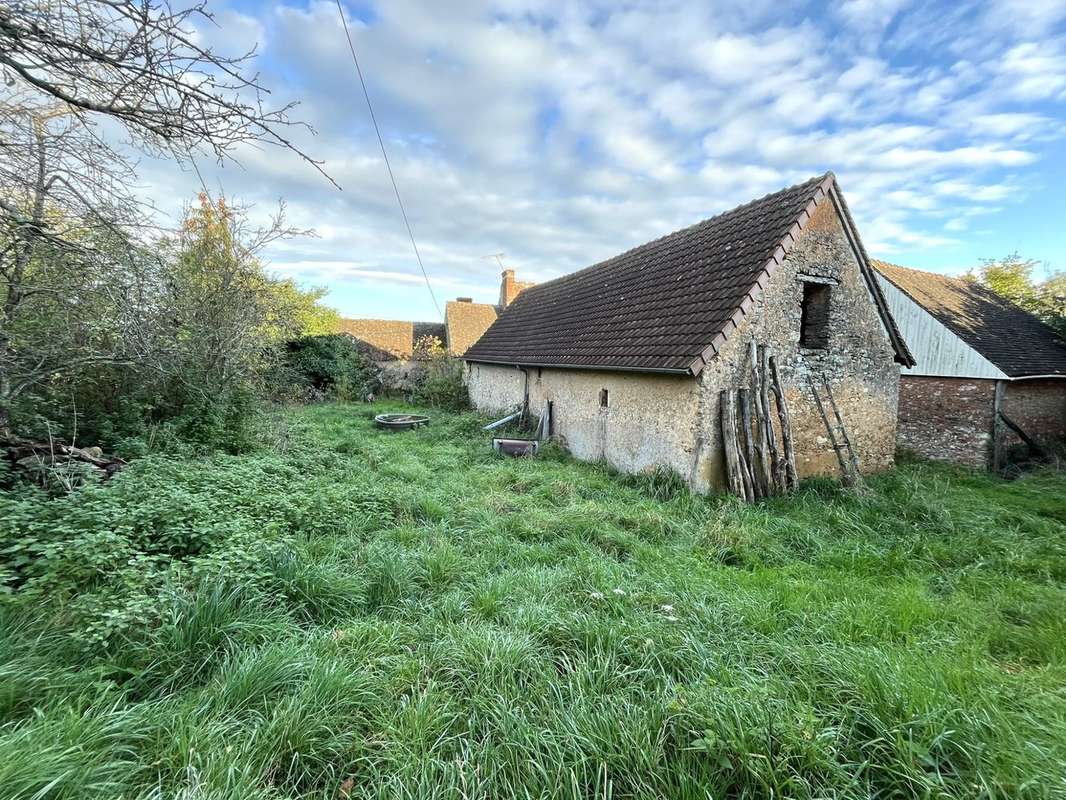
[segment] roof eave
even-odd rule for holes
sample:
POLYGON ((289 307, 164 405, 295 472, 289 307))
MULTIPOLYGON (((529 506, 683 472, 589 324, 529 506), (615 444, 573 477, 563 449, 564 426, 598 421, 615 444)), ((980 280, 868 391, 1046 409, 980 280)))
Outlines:
POLYGON ((699 373, 694 373, 691 368, 659 368, 588 364, 573 364, 500 360, 494 360, 483 358, 475 358, 464 357, 464 361, 473 364, 487 364, 497 366, 506 366, 519 368, 570 369, 575 370, 666 374, 689 377, 693 377, 699 373))

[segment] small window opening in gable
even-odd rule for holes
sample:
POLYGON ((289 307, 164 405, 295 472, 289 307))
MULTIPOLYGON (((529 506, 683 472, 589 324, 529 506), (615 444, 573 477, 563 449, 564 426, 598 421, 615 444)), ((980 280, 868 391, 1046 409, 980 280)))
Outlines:
POLYGON ((605 409, 609 407, 609 393, 607 388, 602 388, 599 393, 599 397, 600 407, 605 409))
POLYGON ((803 287, 803 294, 801 306, 801 320, 800 343, 802 347, 813 349, 823 349, 828 346, 829 332, 829 315, 831 291, 830 285, 822 283, 804 282, 803 287))

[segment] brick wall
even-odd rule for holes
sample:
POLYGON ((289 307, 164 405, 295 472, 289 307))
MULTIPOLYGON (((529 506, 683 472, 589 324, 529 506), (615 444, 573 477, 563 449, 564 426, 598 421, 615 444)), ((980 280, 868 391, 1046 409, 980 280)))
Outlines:
POLYGON ((898 441, 900 446, 928 458, 983 468, 987 466, 991 451, 991 435, 996 381, 992 379, 949 378, 905 375, 900 378, 898 441))
MULTIPOLYGON (((1014 381, 1007 384, 1002 403, 1003 413, 1039 442, 1052 442, 1066 438, 1066 379, 1037 379, 1014 381)), ((1017 437, 1008 428, 1005 443, 1008 447, 1018 442, 1017 437)))
POLYGON ((506 308, 522 291, 535 285, 533 282, 525 282, 516 280, 515 275, 515 271, 511 269, 507 269, 502 272, 499 304, 501 308, 506 308))

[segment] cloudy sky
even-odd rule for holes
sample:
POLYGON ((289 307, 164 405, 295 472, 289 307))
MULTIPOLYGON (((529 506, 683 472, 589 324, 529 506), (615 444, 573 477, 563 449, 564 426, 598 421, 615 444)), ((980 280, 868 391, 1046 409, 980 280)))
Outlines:
MULTIPOLYGON (((493 302, 499 285, 495 252, 524 279, 544 281, 830 168, 837 174, 869 251, 877 257, 936 271, 955 272, 1012 250, 1066 269, 1066 0, 993 0, 985 3, 852 0, 830 4, 770 0, 663 2, 486 0, 345 2, 347 19, 423 258, 440 303, 461 294, 493 302)), ((207 183, 265 213, 281 197, 288 202, 292 222, 317 230, 317 237, 278 244, 269 255, 275 271, 330 290, 329 301, 349 317, 437 318, 402 225, 334 2, 215 1, 216 27, 201 34, 230 54, 258 41, 258 68, 278 103, 300 99, 297 115, 318 131, 301 142, 342 186, 338 191, 308 166, 278 150, 243 150, 240 167, 201 164, 207 183)), ((143 164, 145 191, 172 212, 196 192, 196 177, 164 163, 143 164)))

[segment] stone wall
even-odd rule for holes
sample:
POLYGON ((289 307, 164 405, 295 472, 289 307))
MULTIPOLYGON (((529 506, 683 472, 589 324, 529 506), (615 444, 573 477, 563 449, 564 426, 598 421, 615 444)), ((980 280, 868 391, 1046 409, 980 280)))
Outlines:
MULTIPOLYGON (((1066 379, 1041 379, 1018 380, 1007 383, 1002 402, 1003 413, 1039 442, 1053 443, 1066 439, 1066 379)), ((1019 441, 1015 434, 1007 430, 1006 446, 1011 446, 1019 441)))
MULTIPOLYGON (((833 206, 828 199, 821 204, 798 241, 746 317, 698 379, 641 373, 529 369, 530 410, 538 414, 546 397, 555 402, 555 429, 576 458, 605 460, 622 470, 638 471, 661 465, 676 470, 698 490, 725 487, 720 429, 719 390, 749 385, 747 347, 753 336, 777 357, 791 412, 798 470, 802 476, 838 473, 837 461, 807 385, 807 377, 828 376, 864 472, 888 469, 894 461, 899 374, 892 346, 833 206), (800 347, 801 313, 804 276, 828 282, 830 288, 828 337, 824 349, 800 347), (608 389, 608 409, 600 408, 600 389, 608 389)), ((470 363, 466 374, 473 404, 481 410, 503 411, 523 401, 524 372, 514 368, 470 363)))
POLYGON ((511 367, 482 364, 468 364, 466 376, 472 404, 482 411, 505 413, 523 401, 527 371, 531 413, 540 415, 546 400, 553 401, 553 436, 577 458, 592 461, 603 460, 622 471, 639 472, 665 466, 688 478, 694 466, 695 428, 699 403, 699 386, 693 378, 642 373, 530 368, 526 371, 511 367), (605 389, 607 406, 601 406, 601 393, 605 389))
POLYGON ((992 379, 952 378, 904 375, 900 381, 898 445, 927 458, 981 468, 986 468, 991 452, 995 389, 996 381, 992 379))
POLYGON ((701 376, 702 394, 699 429, 704 454, 695 485, 722 488, 725 479, 720 429, 719 391, 723 388, 749 386, 747 348, 753 337, 777 358, 791 416, 798 471, 801 477, 820 474, 839 475, 838 462, 806 381, 827 376, 864 473, 890 468, 894 462, 899 374, 892 346, 834 207, 828 199, 820 204, 783 264, 774 272, 768 285, 739 326, 701 376), (800 345, 801 313, 804 279, 828 281, 830 287, 828 337, 824 349, 805 348, 800 345))

